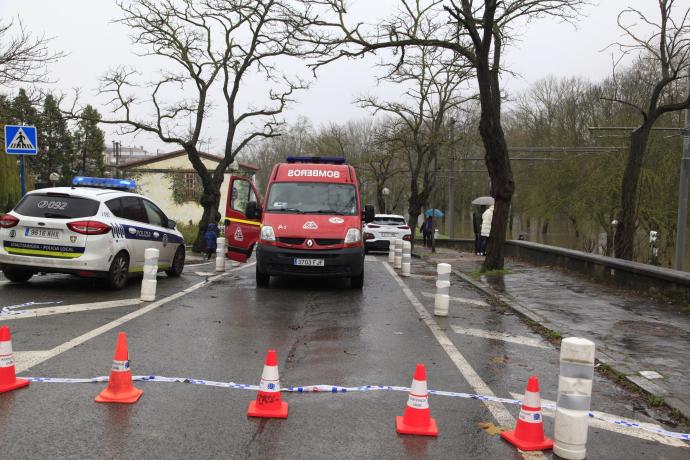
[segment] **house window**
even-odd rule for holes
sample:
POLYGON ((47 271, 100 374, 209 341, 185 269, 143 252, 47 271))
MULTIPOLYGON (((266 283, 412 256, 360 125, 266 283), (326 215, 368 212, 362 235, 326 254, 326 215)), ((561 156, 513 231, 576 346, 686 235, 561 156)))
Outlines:
POLYGON ((187 201, 198 201, 202 193, 203 189, 200 177, 198 175, 196 172, 187 172, 183 173, 184 177, 184 190, 183 188, 184 199, 187 201))

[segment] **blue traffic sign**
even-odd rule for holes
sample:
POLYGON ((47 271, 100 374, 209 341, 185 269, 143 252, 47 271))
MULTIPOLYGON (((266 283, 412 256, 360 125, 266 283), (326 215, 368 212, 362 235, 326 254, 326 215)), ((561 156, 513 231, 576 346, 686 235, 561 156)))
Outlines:
POLYGON ((5 125, 4 134, 5 132, 5 150, 7 154, 26 155, 36 155, 38 151, 36 127, 30 126, 5 125))

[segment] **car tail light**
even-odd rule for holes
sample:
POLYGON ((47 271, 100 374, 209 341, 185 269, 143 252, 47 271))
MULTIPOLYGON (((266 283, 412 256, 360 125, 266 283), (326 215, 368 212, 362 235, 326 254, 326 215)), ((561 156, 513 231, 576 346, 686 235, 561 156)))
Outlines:
POLYGON ((409 233, 408 235, 404 235, 402 239, 405 241, 411 241, 411 236, 409 233))
POLYGON ((371 233, 366 232, 365 235, 365 239, 368 240, 375 239, 375 235, 371 233))
POLYGON ((408 230, 410 229, 408 225, 402 225, 404 226, 399 226, 396 228, 401 229, 408 230))
POLYGON ((373 224, 369 223, 371 224, 367 224, 367 228, 380 228, 380 225, 373 224))
POLYGON ((107 233, 111 230, 111 227, 108 225, 98 221, 84 220, 86 221, 78 221, 67 223, 67 227, 71 230, 77 233, 88 235, 99 235, 107 233))
POLYGON ((15 226, 19 223, 19 219, 12 215, 8 214, 3 214, 0 218, 0 227, 3 228, 10 228, 15 226))

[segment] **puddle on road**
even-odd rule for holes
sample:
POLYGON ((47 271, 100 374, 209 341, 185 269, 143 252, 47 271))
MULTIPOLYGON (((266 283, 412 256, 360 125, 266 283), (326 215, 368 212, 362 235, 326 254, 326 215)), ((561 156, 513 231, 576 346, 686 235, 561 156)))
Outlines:
POLYGON ((614 328, 627 332, 631 332, 636 334, 648 336, 661 337, 676 336, 686 338, 690 340, 690 332, 684 330, 675 326, 666 324, 632 320, 622 320, 614 323, 614 328))

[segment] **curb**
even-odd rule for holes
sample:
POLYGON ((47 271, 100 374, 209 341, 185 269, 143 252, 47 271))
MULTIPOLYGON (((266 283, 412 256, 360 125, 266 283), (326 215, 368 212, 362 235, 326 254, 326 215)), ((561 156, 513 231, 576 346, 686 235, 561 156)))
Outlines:
MULTIPOLYGON (((626 382, 636 388, 644 394, 662 398, 666 406, 679 413, 686 419, 690 419, 690 405, 669 394, 666 390, 649 381, 640 376, 633 374, 629 375, 629 372, 621 369, 616 361, 598 348, 595 362, 606 366, 620 375, 624 376, 626 382)), ((452 273, 456 276, 496 302, 500 303, 512 309, 522 316, 543 326, 548 321, 544 318, 521 303, 511 296, 497 292, 463 273, 453 268, 452 273)), ((412 257, 423 260, 431 261, 429 257, 412 252, 412 257)))

